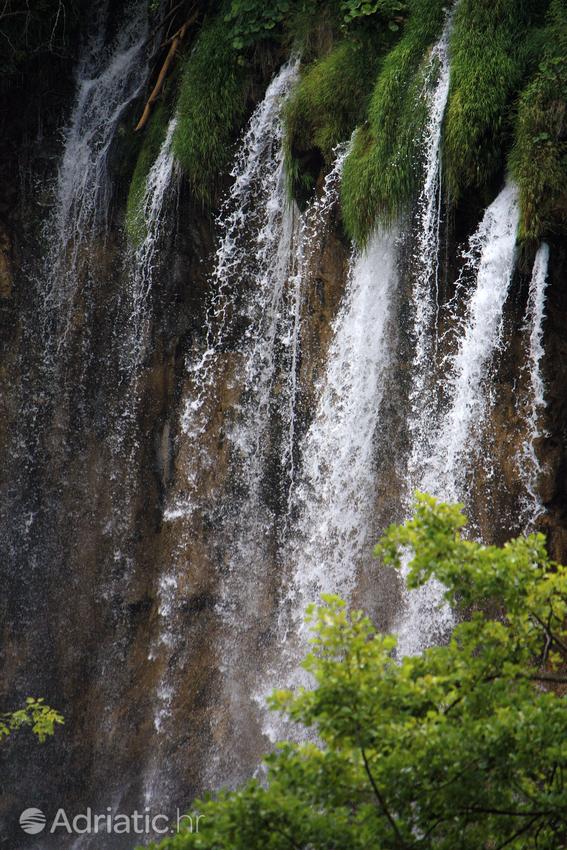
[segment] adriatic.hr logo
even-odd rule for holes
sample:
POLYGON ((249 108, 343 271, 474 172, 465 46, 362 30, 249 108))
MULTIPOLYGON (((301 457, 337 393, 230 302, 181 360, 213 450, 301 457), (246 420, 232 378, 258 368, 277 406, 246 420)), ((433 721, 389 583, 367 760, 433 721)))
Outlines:
POLYGON ((39 808, 26 808, 21 814, 19 820, 20 825, 23 831, 29 834, 36 834, 42 832, 46 825, 46 816, 39 808))
POLYGON ((30 835, 36 835, 46 830, 50 833, 61 831, 71 834, 131 834, 155 836, 185 832, 199 832, 199 821, 204 819, 204 815, 196 814, 183 814, 178 808, 174 819, 164 814, 151 814, 147 807, 141 812, 135 810, 130 814, 116 813, 108 806, 105 813, 94 813, 90 807, 83 812, 71 816, 62 808, 58 809, 53 821, 49 824, 43 811, 36 807, 29 807, 22 811, 19 817, 19 823, 22 831, 30 835))

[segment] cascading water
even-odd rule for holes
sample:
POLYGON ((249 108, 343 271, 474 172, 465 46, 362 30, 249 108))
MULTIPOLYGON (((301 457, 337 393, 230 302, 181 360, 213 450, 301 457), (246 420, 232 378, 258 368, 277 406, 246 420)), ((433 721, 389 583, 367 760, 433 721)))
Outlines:
POLYGON ((126 336, 123 351, 124 365, 127 370, 135 369, 143 356, 147 342, 149 301, 159 256, 159 249, 163 240, 163 231, 168 220, 166 207, 171 203, 172 187, 176 172, 176 163, 172 149, 173 136, 177 125, 176 117, 170 120, 163 143, 158 155, 149 172, 143 197, 140 206, 140 226, 144 236, 140 243, 126 259, 130 267, 127 310, 129 314, 128 323, 131 331, 126 336))
MULTIPOLYGON (((231 669, 231 652, 246 655, 244 628, 251 629, 258 616, 256 607, 267 582, 262 573, 270 531, 274 524, 274 506, 264 498, 263 483, 268 453, 276 464, 285 451, 272 448, 268 434, 275 424, 283 432, 288 430, 293 382, 290 371, 295 355, 298 329, 297 304, 299 281, 292 282, 294 250, 299 231, 298 211, 287 200, 283 165, 281 107, 298 74, 298 62, 293 58, 275 77, 252 116, 237 153, 232 174, 234 181, 217 221, 220 238, 210 282, 210 296, 203 347, 197 346, 187 360, 189 387, 181 419, 181 445, 188 447, 183 491, 164 510, 164 521, 181 529, 180 542, 159 587, 167 588, 167 600, 160 591, 162 654, 175 652, 175 642, 184 638, 176 629, 178 610, 183 598, 175 593, 182 575, 192 576, 191 538, 203 534, 203 527, 213 521, 219 536, 212 558, 218 561, 222 579, 215 615, 220 619, 222 677, 234 683, 225 687, 229 715, 237 722, 241 711, 236 705, 245 686, 245 670, 231 669), (228 501, 215 479, 219 464, 218 445, 226 448, 225 472, 232 481, 233 497, 228 501), (225 393, 234 399, 220 421, 213 411, 225 393)), ((162 678, 156 706, 156 726, 162 726, 175 695, 167 674, 162 678)), ((210 759, 207 771, 213 781, 218 781, 216 760, 210 759)))
POLYGON ((147 74, 145 47, 147 40, 147 18, 145 2, 133 2, 125 11, 126 26, 120 28, 110 52, 105 41, 105 19, 108 13, 107 3, 102 3, 97 12, 97 26, 93 28, 93 37, 85 48, 77 69, 77 92, 68 128, 65 132, 65 142, 55 190, 54 216, 48 224, 48 236, 51 246, 47 259, 47 285, 45 291, 45 304, 64 339, 69 328, 71 303, 79 282, 82 254, 90 248, 98 230, 104 235, 107 226, 112 189, 108 174, 108 160, 118 125, 128 106, 139 93, 147 74))
POLYGON ((431 420, 435 413, 435 374, 434 363, 437 351, 437 326, 439 298, 439 263, 442 202, 441 169, 441 149, 442 129, 450 82, 449 41, 451 22, 449 17, 441 38, 432 50, 425 76, 425 97, 428 109, 428 116, 423 141, 424 177, 417 205, 414 257, 414 276, 411 298, 413 324, 411 335, 414 350, 411 377, 409 424, 411 447, 408 460, 408 495, 409 497, 421 472, 422 457, 427 453, 427 443, 431 430, 431 420))
MULTIPOLYGON (((182 429, 187 438, 199 442, 209 426, 207 401, 218 379, 218 370, 223 368, 223 353, 236 331, 234 326, 243 319, 246 323, 243 345, 251 354, 243 357, 247 390, 256 396, 256 423, 264 423, 275 366, 273 357, 278 335, 286 336, 281 327, 284 284, 289 276, 295 212, 286 200, 281 144, 282 130, 280 120, 281 104, 297 76, 297 61, 293 60, 284 66, 268 88, 264 99, 252 117, 236 157, 235 165, 231 173, 234 181, 217 223, 221 236, 211 283, 212 296, 206 319, 205 349, 195 354, 187 365, 194 378, 194 388, 186 402, 182 420, 182 429)), ((171 520, 189 515, 195 507, 191 497, 192 490, 199 485, 201 474, 215 462, 204 449, 188 471, 188 501, 169 506, 164 517, 171 520)), ((252 447, 244 435, 240 439, 243 451, 250 453, 252 447)))
POLYGON ((503 311, 515 269, 516 241, 519 213, 517 188, 509 183, 488 208, 478 229, 470 241, 465 274, 473 273, 476 277, 474 288, 468 302, 455 354, 449 357, 447 364, 446 395, 445 411, 435 435, 433 452, 427 460, 422 488, 444 500, 456 501, 463 498, 467 471, 473 456, 483 418, 490 403, 489 377, 491 360, 500 349, 503 341, 503 311))
POLYGON ((299 518, 294 534, 296 538, 289 557, 295 564, 290 592, 299 617, 303 615, 305 604, 317 598, 321 592, 338 592, 348 598, 356 576, 356 563, 371 546, 369 538, 369 517, 372 511, 372 493, 376 472, 374 458, 380 423, 380 407, 383 393, 385 373, 390 362, 389 335, 393 297, 397 287, 397 241, 395 232, 377 232, 364 252, 353 257, 343 304, 334 326, 334 338, 328 354, 326 371, 314 420, 303 442, 301 479, 295 495, 299 518))
MULTIPOLYGON (((519 217, 517 188, 509 183, 488 208, 475 234, 471 237, 463 276, 472 277, 474 282, 463 319, 457 322, 456 351, 442 360, 437 380, 443 395, 438 416, 429 418, 432 432, 424 444, 432 448, 418 461, 423 473, 413 486, 446 501, 463 501, 473 460, 488 469, 491 458, 478 456, 483 422, 491 403, 490 388, 493 361, 503 342, 503 312, 515 268, 516 238, 519 217)), ((398 627, 399 646, 401 654, 414 654, 451 628, 452 617, 448 607, 442 603, 442 588, 434 582, 406 594, 406 606, 398 627)), ((464 287, 457 283, 457 295, 462 296, 464 287)), ((450 313, 452 304, 446 309, 450 313)))
POLYGON ((527 436, 522 445, 518 459, 520 476, 525 488, 524 507, 525 524, 528 530, 533 530, 544 511, 538 486, 542 469, 537 453, 537 443, 544 435, 542 416, 545 406, 545 387, 542 372, 542 360, 545 353, 543 343, 548 272, 550 252, 549 247, 546 243, 542 243, 535 258, 529 289, 526 328, 529 337, 527 369, 529 374, 527 410, 525 415, 527 428, 527 436))
MULTIPOLYGON (((212 291, 204 353, 197 354, 188 366, 193 382, 182 421, 184 440, 192 439, 185 501, 178 501, 165 512, 166 520, 186 522, 186 531, 203 517, 212 514, 222 545, 217 544, 223 578, 219 590, 217 612, 220 622, 220 666, 229 721, 241 730, 250 728, 257 709, 251 696, 263 678, 261 653, 253 644, 255 632, 267 629, 262 612, 278 581, 264 568, 273 556, 273 547, 285 532, 294 469, 300 337, 305 289, 338 196, 339 179, 347 147, 342 146, 321 190, 302 215, 287 199, 282 144, 281 109, 286 96, 297 77, 298 63, 292 59, 274 79, 250 121, 233 169, 234 182, 218 222, 221 237, 211 282, 212 291), (214 485, 215 458, 210 445, 219 425, 210 419, 210 403, 228 377, 229 390, 238 392, 220 427, 227 450, 227 468, 234 492, 230 504, 220 501, 214 485), (278 492, 270 492, 265 481, 270 474, 278 481, 278 492)), ((221 756, 207 767, 212 783, 234 770, 234 765, 220 767, 221 756)), ((168 588, 176 581, 177 569, 192 571, 181 553, 168 578, 168 588)))

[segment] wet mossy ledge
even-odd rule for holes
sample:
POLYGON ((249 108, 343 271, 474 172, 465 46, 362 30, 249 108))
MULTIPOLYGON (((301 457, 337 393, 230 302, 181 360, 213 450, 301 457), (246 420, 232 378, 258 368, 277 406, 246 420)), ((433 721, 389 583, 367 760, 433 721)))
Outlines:
POLYGON ((370 100, 366 122, 356 130, 351 151, 345 162, 341 192, 342 213, 347 232, 356 243, 363 245, 378 222, 390 222, 410 203, 419 173, 419 144, 427 114, 423 96, 428 50, 442 31, 445 15, 445 0, 414 0, 401 39, 384 58, 370 100))
POLYGON ((165 104, 160 102, 151 116, 138 155, 130 183, 127 201, 125 222, 127 234, 134 244, 142 242, 145 236, 145 228, 143 210, 147 181, 150 170, 158 155, 166 135, 168 119, 168 112, 165 104))
POLYGON ((536 242, 543 237, 566 231, 567 219, 567 7, 562 0, 552 0, 538 68, 520 97, 516 121, 514 146, 511 153, 510 164, 511 171, 519 186, 521 205, 520 239, 536 242))
POLYGON ((488 198, 508 171, 519 185, 521 204, 520 240, 535 241, 567 230, 567 9, 564 0, 379 0, 364 3, 359 0, 277 0, 271 4, 255 0, 209 3, 196 33, 181 57, 166 100, 153 114, 142 142, 130 184, 126 221, 129 238, 139 241, 143 230, 140 213, 146 179, 164 136, 169 117, 178 116, 172 148, 194 198, 213 209, 247 116, 274 68, 295 51, 303 57, 299 80, 284 109, 284 145, 290 195, 303 204, 313 190, 321 172, 330 169, 337 144, 353 139, 345 162, 341 190, 341 208, 346 234, 361 247, 375 228, 411 211, 423 165, 423 140, 427 117, 427 87, 435 82, 437 70, 430 51, 447 26, 451 76, 442 140, 443 190, 449 205, 472 193, 488 198))
POLYGON ((220 176, 229 165, 232 142, 245 117, 250 84, 250 67, 234 47, 231 31, 225 20, 224 14, 220 14, 203 28, 191 53, 185 58, 181 75, 177 105, 177 125, 173 140, 173 150, 193 191, 199 200, 210 202, 220 176))
POLYGON ((310 192, 314 185, 321 164, 328 168, 332 164, 333 152, 336 146, 348 139, 354 127, 364 120, 374 79, 380 59, 382 41, 368 36, 355 40, 343 39, 326 55, 318 59, 306 68, 284 109, 285 135, 284 139, 286 168, 291 194, 296 197, 310 192))

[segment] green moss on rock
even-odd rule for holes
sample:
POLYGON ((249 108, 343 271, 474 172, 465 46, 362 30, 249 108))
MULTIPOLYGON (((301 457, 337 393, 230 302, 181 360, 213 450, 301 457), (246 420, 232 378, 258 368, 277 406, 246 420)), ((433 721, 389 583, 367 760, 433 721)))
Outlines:
POLYGON ((416 186, 420 162, 419 151, 426 114, 426 108, 423 96, 424 69, 429 49, 442 30, 447 0, 412 0, 410 14, 401 39, 385 58, 371 98, 367 123, 356 131, 351 152, 345 162, 341 192, 342 212, 347 232, 359 245, 363 245, 379 220, 386 222, 393 220, 410 202, 416 186))
POLYGON ((136 244, 142 241, 145 235, 143 212, 143 202, 146 189, 147 179, 150 170, 158 155, 166 134, 167 126, 167 110, 165 104, 160 103, 154 110, 148 123, 130 183, 126 207, 125 226, 129 238, 136 244))
POLYGON ((509 143, 513 124, 514 98, 525 77, 528 65, 530 27, 541 13, 543 3, 539 0, 461 0, 456 9, 450 45, 451 55, 451 84, 445 122, 444 143, 445 178, 450 195, 456 200, 466 189, 484 188, 503 167, 506 147, 509 143))
POLYGON ((230 29, 225 24, 223 16, 219 15, 202 29, 193 48, 185 60, 181 76, 177 109, 178 121, 173 140, 173 150, 195 195, 205 202, 210 202, 219 178, 229 161, 233 140, 245 114, 247 100, 249 73, 245 65, 233 47, 230 29))
POLYGON ((543 56, 536 74, 521 94, 516 125, 515 141, 510 160, 511 171, 519 186, 521 207, 520 238, 524 240, 538 240, 542 237, 565 229, 567 216, 567 7, 559 0, 554 0, 550 7, 549 24, 545 32, 543 56))
POLYGON ((301 161, 317 150, 326 164, 331 163, 333 147, 349 138, 355 127, 364 118, 378 65, 379 39, 375 37, 361 39, 356 41, 346 40, 340 43, 327 55, 307 67, 300 81, 287 103, 284 114, 286 162, 288 172, 296 176, 301 174, 301 161))

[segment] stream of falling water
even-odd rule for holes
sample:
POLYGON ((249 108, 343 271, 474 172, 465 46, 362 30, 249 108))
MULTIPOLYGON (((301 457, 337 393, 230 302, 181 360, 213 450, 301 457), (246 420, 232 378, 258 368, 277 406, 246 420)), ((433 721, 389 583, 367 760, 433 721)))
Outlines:
POLYGON ((169 220, 166 207, 172 200, 172 185, 175 181, 176 173, 176 163, 172 149, 172 142, 178 119, 174 116, 170 121, 159 153, 149 172, 143 197, 141 203, 140 215, 143 238, 140 243, 126 259, 130 268, 127 306, 129 331, 125 336, 123 348, 123 365, 129 371, 137 369, 146 350, 149 318, 149 301, 152 288, 164 230, 169 220))
MULTIPOLYGON (((165 510, 165 519, 171 521, 189 516, 198 506, 196 494, 203 477, 216 463, 202 440, 210 423, 209 401, 224 367, 224 354, 239 321, 247 322, 240 358, 244 363, 245 399, 254 396, 255 404, 248 404, 257 425, 266 425, 265 413, 270 401, 270 390, 275 374, 274 351, 278 337, 289 338, 289 318, 283 309, 284 285, 290 273, 295 216, 294 208, 287 203, 281 142, 282 132, 280 113, 283 100, 297 78, 298 61, 292 60, 284 66, 269 86, 264 99, 254 112, 240 146, 231 175, 235 179, 216 223, 221 235, 211 282, 212 295, 206 318, 205 347, 188 362, 188 371, 194 378, 194 389, 186 401, 181 423, 184 436, 195 443, 196 453, 187 472, 187 493, 184 501, 177 501, 165 510)), ((234 436, 242 451, 253 462, 251 453, 259 435, 253 426, 248 435, 234 436)))
MULTIPOLYGON (((474 458, 486 468, 490 466, 490 457, 478 457, 479 439, 484 419, 490 404, 490 381, 493 361, 503 342, 503 312, 515 268, 516 236, 519 216, 517 188, 509 183, 488 208, 475 234, 471 237, 466 257, 465 275, 473 277, 474 283, 460 327, 456 351, 443 360, 437 378, 438 386, 444 393, 440 414, 429 419, 430 434, 423 444, 429 449, 419 462, 422 474, 412 485, 445 501, 456 502, 464 499, 468 473, 474 458)), ((397 629, 400 654, 415 654, 447 632, 452 623, 452 615, 447 605, 442 602, 443 589, 437 582, 431 582, 423 587, 406 593, 406 603, 397 629)), ((456 293, 462 297, 463 289, 458 284, 456 293)))
POLYGON ((446 23, 441 38, 432 51, 425 77, 425 96, 428 107, 428 118, 423 139, 424 177, 417 204, 413 259, 415 269, 411 297, 413 324, 411 335, 414 349, 411 376, 409 421, 410 447, 408 462, 408 497, 412 492, 416 481, 422 473, 423 456, 427 454, 432 418, 435 414, 435 366, 439 296, 439 262, 442 203, 441 170, 441 145, 443 121, 448 97, 450 80, 449 42, 451 17, 446 23))
POLYGON ((128 106, 139 93, 147 72, 144 48, 147 40, 147 24, 146 3, 137 1, 130 4, 125 11, 125 26, 120 27, 114 42, 109 49, 105 41, 105 19, 108 12, 108 3, 100 3, 97 14, 98 24, 93 29, 93 36, 85 48, 77 70, 77 91, 69 125, 65 132, 64 148, 56 184, 54 215, 47 225, 49 248, 46 265, 45 310, 53 324, 58 349, 64 344, 72 319, 73 298, 78 289, 87 254, 97 236, 105 237, 113 186, 108 175, 108 159, 118 125, 128 106))
POLYGON ((380 411, 386 371, 390 362, 390 327, 393 296, 397 289, 397 231, 375 233, 365 251, 353 257, 342 305, 333 329, 333 337, 314 421, 303 441, 302 475, 295 494, 295 500, 299 515, 289 556, 294 568, 290 593, 297 615, 302 618, 307 603, 318 598, 321 592, 334 592, 349 597, 356 577, 356 562, 372 543, 368 538, 373 489, 376 473, 374 460, 380 422, 380 411))
MULTIPOLYGON (((220 593, 218 615, 225 624, 226 643, 222 652, 226 669, 230 666, 230 652, 240 648, 231 627, 247 628, 256 618, 254 599, 263 582, 257 578, 265 562, 266 537, 273 522, 273 511, 260 496, 267 434, 272 414, 289 408, 290 380, 285 366, 293 357, 297 328, 294 287, 287 287, 293 268, 294 246, 298 231, 298 213, 287 201, 283 160, 281 107, 298 74, 298 60, 292 59, 277 74, 250 120, 239 147, 232 172, 233 184, 217 220, 219 243, 210 282, 210 300, 206 318, 204 345, 191 353, 187 365, 190 388, 180 420, 183 444, 191 447, 184 469, 186 478, 182 495, 165 507, 164 520, 180 528, 180 541, 171 563, 159 580, 160 635, 150 657, 166 659, 156 693, 153 724, 159 733, 164 730, 176 694, 167 660, 183 637, 177 626, 180 575, 191 574, 191 559, 187 562, 187 539, 192 530, 214 515, 224 583, 220 593), (230 504, 214 480, 218 462, 215 438, 227 442, 236 492, 230 504), (220 401, 223 390, 236 396, 230 410, 223 413, 221 437, 215 407, 220 401), (279 396, 274 400, 273 385, 279 378, 279 396)), ((149 770, 146 784, 148 800, 159 778, 159 772, 149 770)), ((227 686, 227 704, 237 694, 227 686)), ((209 768, 212 782, 215 771, 213 756, 209 768)), ((238 718, 238 709, 233 706, 232 715, 238 718)))
POLYGON ((545 434, 542 418, 545 407, 545 388, 542 371, 542 362, 545 351, 543 344, 547 283, 550 252, 549 247, 546 243, 542 243, 535 257, 529 289, 526 328, 529 338, 527 365, 529 376, 529 395, 527 407, 527 439, 523 442, 519 453, 518 464, 521 479, 524 485, 525 492, 523 510, 526 529, 530 531, 535 529, 538 521, 545 511, 539 489, 539 480, 542 470, 537 453, 537 443, 545 434))

